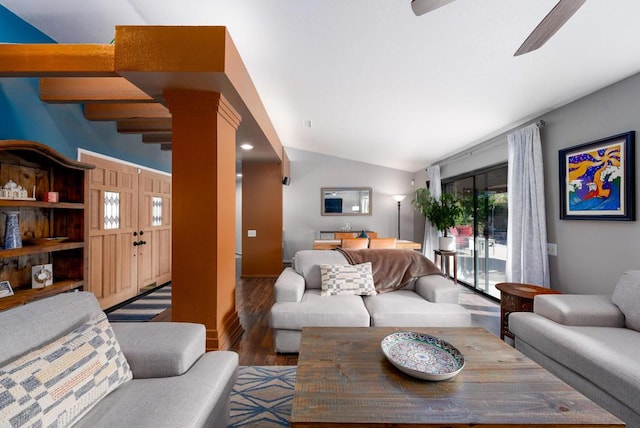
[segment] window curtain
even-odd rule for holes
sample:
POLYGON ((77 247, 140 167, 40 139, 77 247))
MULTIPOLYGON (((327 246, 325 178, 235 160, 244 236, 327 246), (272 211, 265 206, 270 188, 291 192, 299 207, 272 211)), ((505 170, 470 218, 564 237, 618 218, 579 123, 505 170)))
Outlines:
MULTIPOLYGON (((438 230, 434 227, 428 219, 426 219, 424 239, 423 240, 423 253, 428 259, 433 259, 434 255, 433 250, 439 248, 438 240, 439 236, 438 230)), ((437 165, 426 168, 427 178, 430 184, 429 189, 430 195, 433 197, 439 198, 441 194, 441 186, 440 167, 437 165)))
POLYGON ((508 214, 507 247, 506 281, 550 287, 549 278, 548 258, 546 246, 546 229, 543 172, 543 163, 539 128, 535 123, 508 135, 508 214))

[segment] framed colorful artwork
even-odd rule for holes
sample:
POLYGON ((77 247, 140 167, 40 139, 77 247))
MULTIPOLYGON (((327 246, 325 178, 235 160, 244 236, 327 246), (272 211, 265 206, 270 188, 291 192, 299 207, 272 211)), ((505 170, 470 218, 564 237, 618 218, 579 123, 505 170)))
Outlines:
POLYGON ((635 220, 635 130, 626 133, 591 142, 559 151, 560 191, 560 219, 593 220, 612 220, 631 221, 635 220))

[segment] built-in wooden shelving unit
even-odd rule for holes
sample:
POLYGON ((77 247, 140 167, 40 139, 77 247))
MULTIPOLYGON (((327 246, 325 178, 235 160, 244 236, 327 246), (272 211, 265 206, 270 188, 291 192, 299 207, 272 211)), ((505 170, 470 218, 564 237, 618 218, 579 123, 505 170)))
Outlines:
MULTIPOLYGON (((0 298, 0 311, 41 298, 83 287, 85 275, 85 219, 84 174, 92 165, 68 159, 49 147, 36 142, 17 140, 0 140, 0 186, 10 180, 28 190, 30 197, 35 189, 35 200, 0 199, 0 214, 18 210, 23 247, 0 250, 0 280, 9 281, 14 291, 15 295, 0 298), (44 288, 32 289, 32 266, 50 263, 53 267, 53 284, 44 288), (60 202, 47 202, 43 200, 47 192, 58 192, 60 202)), ((0 246, 4 241, 5 215, 0 215, 0 246)))

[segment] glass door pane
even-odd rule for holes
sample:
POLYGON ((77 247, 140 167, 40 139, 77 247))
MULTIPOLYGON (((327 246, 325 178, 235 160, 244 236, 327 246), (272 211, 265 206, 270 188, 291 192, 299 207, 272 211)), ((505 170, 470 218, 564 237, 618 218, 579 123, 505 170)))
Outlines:
POLYGON ((477 278, 476 287, 482 291, 497 298, 501 297, 499 291, 495 288, 496 284, 505 280, 506 262, 506 245, 507 207, 506 168, 501 168, 476 175, 476 207, 477 213, 476 264, 477 278))
POLYGON ((458 256, 458 279, 480 291, 499 299, 500 294, 494 285, 505 281, 506 259, 506 235, 508 214, 507 205, 508 201, 507 192, 507 166, 484 171, 446 183, 444 191, 455 194, 461 202, 463 209, 463 214, 452 232, 456 237, 458 256))

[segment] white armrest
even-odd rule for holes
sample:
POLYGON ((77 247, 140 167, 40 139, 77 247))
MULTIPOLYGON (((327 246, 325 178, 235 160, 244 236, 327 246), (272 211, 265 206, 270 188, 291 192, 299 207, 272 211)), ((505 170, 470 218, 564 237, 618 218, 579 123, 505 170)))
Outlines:
POLYGON ((305 281, 304 277, 300 275, 292 268, 286 268, 280 275, 276 281, 274 288, 275 302, 300 302, 305 290, 305 281))
POLYGON ((611 302, 611 297, 607 295, 586 295, 564 294, 548 294, 544 295, 537 295, 534 299, 534 312, 560 324, 578 326, 624 327, 624 316, 617 306, 611 302))
POLYGON ((451 280, 446 278, 443 276, 434 274, 420 277, 415 281, 415 290, 420 296, 429 301, 436 303, 458 303, 459 293, 458 287, 451 280))

